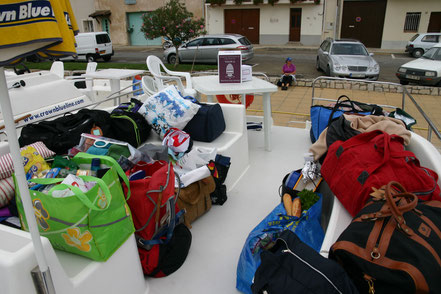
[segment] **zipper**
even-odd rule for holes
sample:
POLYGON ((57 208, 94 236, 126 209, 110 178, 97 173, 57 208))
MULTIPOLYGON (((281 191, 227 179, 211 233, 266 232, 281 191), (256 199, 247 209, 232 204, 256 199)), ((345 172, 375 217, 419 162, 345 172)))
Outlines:
POLYGON ((422 167, 420 168, 433 180, 434 184, 433 188, 427 191, 424 191, 410 192, 418 196, 420 195, 421 196, 430 194, 434 192, 435 191, 437 182, 433 176, 428 172, 426 168, 422 167))
POLYGON ((133 119, 128 116, 124 115, 120 115, 116 116, 112 116, 112 117, 117 118, 121 118, 129 120, 132 124, 133 124, 136 138, 136 141, 138 145, 138 147, 141 143, 139 130, 136 123, 133 119))
POLYGON ((284 253, 288 253, 292 255, 298 259, 309 267, 313 270, 318 273, 327 280, 329 284, 331 284, 336 291, 340 294, 343 294, 335 285, 326 275, 309 263, 293 252, 289 249, 288 245, 285 240, 279 238, 278 240, 282 241, 285 245, 287 249, 281 251, 284 253))

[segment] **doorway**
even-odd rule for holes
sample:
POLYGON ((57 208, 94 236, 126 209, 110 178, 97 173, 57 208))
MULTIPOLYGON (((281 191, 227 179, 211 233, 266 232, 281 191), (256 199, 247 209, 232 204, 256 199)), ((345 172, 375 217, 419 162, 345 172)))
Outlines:
POLYGON ((260 18, 259 20, 260 13, 259 9, 224 9, 224 21, 225 25, 224 29, 225 33, 233 33, 240 34, 248 38, 249 41, 254 44, 259 44, 259 32, 260 18))
POLYGON ((431 12, 427 33, 433 32, 441 32, 441 12, 431 12))
POLYGON ((147 12, 138 12, 134 13, 128 13, 128 25, 129 31, 130 45, 135 46, 143 46, 162 45, 162 39, 161 37, 153 39, 146 39, 144 34, 141 30, 143 23, 143 15, 147 12))
POLYGON ((374 0, 372 1, 344 1, 341 30, 341 38, 347 38, 359 40, 367 47, 376 48, 380 48, 381 45, 386 7, 387 2, 383 0, 374 0))
POLYGON ((289 37, 289 41, 295 42, 299 42, 300 41, 301 23, 301 8, 291 8, 290 11, 290 26, 289 37))

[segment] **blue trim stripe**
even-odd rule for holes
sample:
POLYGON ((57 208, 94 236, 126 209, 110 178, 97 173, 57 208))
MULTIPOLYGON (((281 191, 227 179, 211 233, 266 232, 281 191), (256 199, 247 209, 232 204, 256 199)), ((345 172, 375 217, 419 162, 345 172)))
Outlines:
POLYGON ((31 53, 33 54, 44 49, 57 45, 63 41, 63 39, 59 37, 55 38, 45 38, 37 39, 25 42, 16 43, 5 45, 1 45, 0 43, 0 49, 10 48, 24 46, 22 45, 27 45, 35 43, 42 43, 51 42, 50 44, 46 45, 35 50, 31 53))

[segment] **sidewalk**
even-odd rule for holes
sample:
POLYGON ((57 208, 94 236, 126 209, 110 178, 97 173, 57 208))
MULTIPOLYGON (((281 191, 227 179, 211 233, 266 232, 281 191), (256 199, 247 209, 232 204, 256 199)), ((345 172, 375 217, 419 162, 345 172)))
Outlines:
MULTIPOLYGON (((316 51, 319 46, 305 46, 300 43, 296 42, 292 42, 285 44, 281 45, 261 44, 253 44, 254 49, 255 51, 274 50, 284 50, 288 49, 297 50, 307 50, 316 51)), ((117 50, 144 52, 162 50, 162 46, 158 45, 152 46, 138 46, 116 45, 114 43, 113 47, 117 50)), ((376 54, 400 54, 404 53, 404 49, 389 49, 371 48, 367 48, 369 52, 376 54)))

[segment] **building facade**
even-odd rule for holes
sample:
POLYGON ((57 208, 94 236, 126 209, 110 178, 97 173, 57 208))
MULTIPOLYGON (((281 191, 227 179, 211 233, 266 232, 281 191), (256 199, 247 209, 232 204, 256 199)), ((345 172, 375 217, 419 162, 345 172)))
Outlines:
MULTIPOLYGON (((161 37, 153 40, 146 39, 141 31, 142 21, 142 16, 163 6, 168 2, 165 0, 77 0, 71 2, 76 17, 78 22, 88 20, 92 20, 94 31, 107 31, 110 35, 113 43, 117 45, 129 45, 140 46, 159 45, 163 42, 161 37)), ((200 18, 204 16, 204 0, 186 0, 180 2, 184 3, 188 11, 192 12, 195 18, 200 18)), ((80 26, 80 32, 88 31, 80 26)))
POLYGON ((273 5, 266 0, 257 5, 251 0, 244 0, 238 6, 234 0, 226 0, 226 3, 220 5, 216 4, 207 4, 205 13, 206 17, 207 31, 212 34, 217 33, 238 33, 244 35, 254 44, 285 44, 289 42, 299 42, 304 45, 319 45, 322 37, 323 10, 324 8, 323 0, 319 1, 310 0, 293 3, 288 0, 280 0, 273 5))
MULTIPOLYGON (((387 49, 403 49, 408 40, 417 33, 434 32, 441 32, 441 0, 277 0, 180 0, 195 17, 205 19, 207 32, 211 34, 236 33, 244 35, 254 44, 263 44, 282 45, 292 41, 307 46, 318 46, 326 37, 339 38, 351 38, 361 40, 367 47, 387 49)), ((114 44, 123 45, 160 45, 163 39, 147 40, 140 30, 143 15, 165 5, 168 0, 77 0, 71 2, 81 32, 94 31, 108 31, 114 44)))
POLYGON ((368 47, 387 49, 403 49, 410 38, 417 33, 436 32, 441 32, 441 0, 420 0, 420 1, 408 0, 326 0, 324 9, 325 13, 324 20, 323 39, 327 37, 340 38, 351 38, 360 40, 368 47))
POLYGON ((94 0, 74 0, 76 1, 71 1, 71 5, 78 25, 80 32, 88 32, 101 31, 99 23, 94 18, 89 16, 89 15, 95 11, 94 0))

